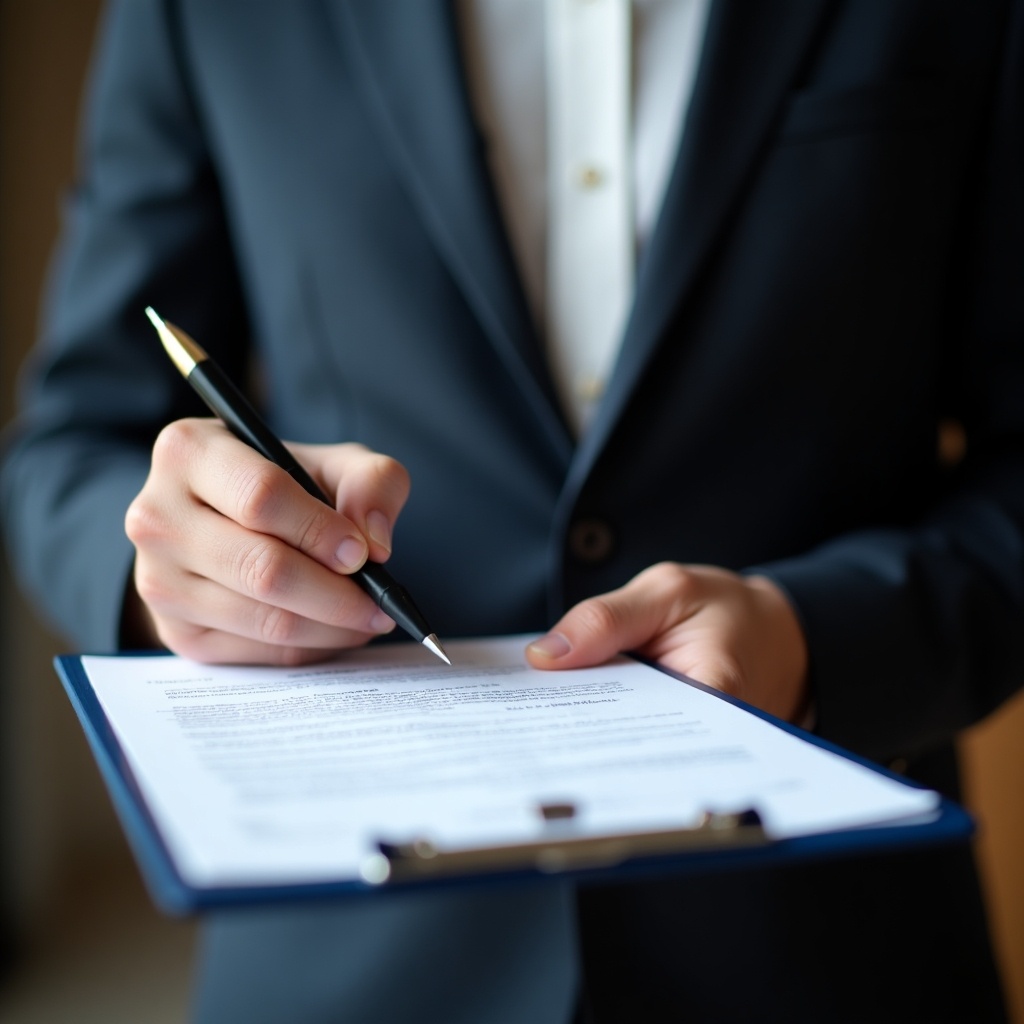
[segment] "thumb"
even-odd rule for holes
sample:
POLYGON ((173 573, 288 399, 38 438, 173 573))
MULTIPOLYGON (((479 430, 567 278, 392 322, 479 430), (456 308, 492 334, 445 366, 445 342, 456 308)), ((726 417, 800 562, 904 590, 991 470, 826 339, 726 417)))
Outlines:
POLYGON ((567 612, 547 634, 530 644, 526 651, 527 660, 535 668, 545 669, 589 667, 605 662, 617 654, 642 647, 660 631, 664 617, 662 611, 641 588, 628 584, 618 590, 580 602, 567 612))
POLYGON ((329 445, 291 445, 297 457, 320 478, 328 495, 334 498, 337 509, 359 528, 369 543, 369 557, 375 561, 385 562, 391 553, 393 527, 410 493, 410 478, 406 468, 394 459, 354 442, 329 445))

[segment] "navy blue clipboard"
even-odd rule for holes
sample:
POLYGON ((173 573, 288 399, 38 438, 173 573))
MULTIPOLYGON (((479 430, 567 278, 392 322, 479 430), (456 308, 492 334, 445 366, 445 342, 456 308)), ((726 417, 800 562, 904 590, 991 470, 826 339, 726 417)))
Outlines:
MULTIPOLYGON (((965 809, 942 797, 936 815, 911 823, 837 831, 792 839, 731 843, 727 838, 708 845, 698 843, 689 848, 630 856, 615 865, 584 866, 575 862, 563 868, 497 865, 474 871, 375 884, 358 877, 283 885, 198 888, 187 883, 180 874, 141 793, 121 747, 97 699, 78 655, 57 656, 54 664, 82 726, 153 902, 165 913, 178 916, 210 910, 318 899, 380 898, 416 887, 487 885, 556 878, 588 883, 727 870, 753 870, 814 859, 865 856, 923 846, 967 841, 975 827, 965 809)), ((739 707, 811 743, 913 787, 903 778, 768 714, 684 676, 667 673, 739 707)))

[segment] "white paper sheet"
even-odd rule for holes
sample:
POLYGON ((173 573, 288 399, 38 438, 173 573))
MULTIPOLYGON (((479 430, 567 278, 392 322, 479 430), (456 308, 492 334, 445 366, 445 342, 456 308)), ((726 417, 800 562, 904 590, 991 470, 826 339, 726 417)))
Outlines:
POLYGON ((183 878, 193 886, 282 884, 354 878, 378 839, 400 842, 421 837, 452 846, 527 841, 542 835, 541 803, 572 802, 576 834, 685 827, 706 811, 759 810, 769 835, 780 838, 914 818, 938 807, 936 794, 910 788, 802 740, 704 691, 626 658, 598 668, 558 673, 530 670, 522 654, 528 638, 446 642, 454 667, 443 666, 416 645, 378 646, 329 664, 297 669, 211 667, 172 657, 82 657, 84 667, 183 878))

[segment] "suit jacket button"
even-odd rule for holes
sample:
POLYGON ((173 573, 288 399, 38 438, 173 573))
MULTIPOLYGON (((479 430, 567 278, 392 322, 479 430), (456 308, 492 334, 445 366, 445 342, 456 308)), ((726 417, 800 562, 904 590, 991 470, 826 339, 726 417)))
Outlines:
POLYGON ((614 548, 615 540, 613 530, 604 520, 590 518, 578 520, 571 525, 568 535, 568 544, 570 552, 577 561, 590 565, 595 565, 605 562, 610 558, 614 548))

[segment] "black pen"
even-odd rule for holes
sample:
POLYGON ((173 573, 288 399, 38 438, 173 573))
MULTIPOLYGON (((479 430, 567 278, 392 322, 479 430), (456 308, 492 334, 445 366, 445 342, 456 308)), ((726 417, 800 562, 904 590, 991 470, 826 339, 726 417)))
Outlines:
MULTIPOLYGON (((244 396, 202 348, 181 329, 164 321, 151 307, 146 307, 146 313, 159 335, 165 349, 177 368, 209 407, 238 438, 287 472, 310 494, 333 508, 333 504, 306 471, 263 421, 244 396)), ((368 561, 350 577, 402 628, 446 663, 451 664, 436 635, 429 627, 407 591, 395 582, 382 565, 368 561)))

